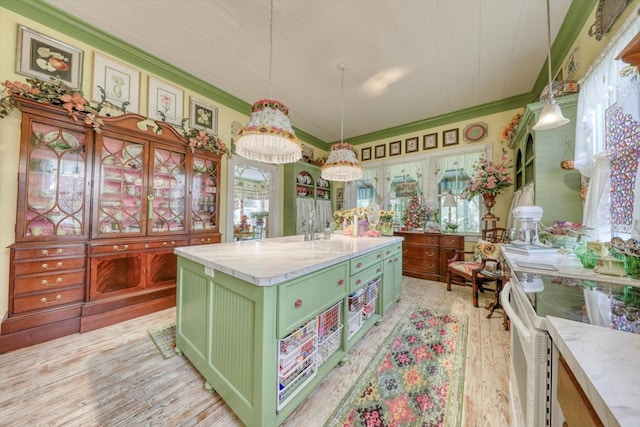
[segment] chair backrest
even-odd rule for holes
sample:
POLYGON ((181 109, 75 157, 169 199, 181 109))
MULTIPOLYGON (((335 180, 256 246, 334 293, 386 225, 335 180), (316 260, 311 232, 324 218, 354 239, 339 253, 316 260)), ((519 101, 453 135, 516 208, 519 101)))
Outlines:
POLYGON ((494 243, 503 243, 507 242, 507 230, 504 228, 499 228, 498 227, 494 228, 484 229, 482 232, 482 239, 494 243))

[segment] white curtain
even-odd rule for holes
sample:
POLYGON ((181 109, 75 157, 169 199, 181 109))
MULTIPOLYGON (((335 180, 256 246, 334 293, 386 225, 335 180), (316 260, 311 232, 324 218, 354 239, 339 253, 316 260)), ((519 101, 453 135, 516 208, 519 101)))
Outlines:
MULTIPOLYGON (((583 176, 591 178, 591 183, 587 192, 583 223, 592 226, 598 238, 605 240, 610 239, 610 223, 604 224, 597 217, 607 211, 609 203, 609 186, 605 185, 610 165, 601 158, 607 156, 605 118, 607 109, 615 105, 621 109, 623 114, 628 115, 636 122, 640 120, 640 75, 637 68, 632 67, 620 60, 615 59, 633 37, 640 32, 640 16, 634 12, 592 65, 585 76, 580 82, 581 89, 578 98, 574 164, 583 176)), ((640 212, 636 202, 633 214, 634 221, 640 218, 640 212)), ((635 191, 635 202, 640 198, 640 194, 635 191)), ((605 218, 610 218, 608 212, 605 218)))
POLYGON ((328 226, 332 220, 332 208, 330 200, 317 200, 316 202, 315 221, 314 228, 316 232, 321 232, 328 226))
POLYGON ((514 222, 513 218, 513 210, 520 206, 530 206, 534 205, 534 183, 532 182, 525 186, 525 187, 514 192, 510 208, 507 219, 507 228, 517 228, 521 225, 514 222))
POLYGON ((315 212, 315 203, 313 199, 309 198, 296 198, 297 210, 297 215, 296 224, 297 234, 303 234, 306 229, 307 231, 308 222, 311 212, 314 211, 314 222, 316 217, 315 212))

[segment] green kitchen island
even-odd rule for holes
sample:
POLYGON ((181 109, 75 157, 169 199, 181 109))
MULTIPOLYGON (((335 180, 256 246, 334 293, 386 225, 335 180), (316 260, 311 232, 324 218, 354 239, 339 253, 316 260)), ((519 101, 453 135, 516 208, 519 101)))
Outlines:
POLYGON ((175 252, 178 256, 176 346, 206 379, 205 388, 216 391, 247 426, 276 426, 282 423, 338 363, 346 361, 349 351, 384 315, 400 297, 402 292, 402 237, 355 237, 333 234, 330 239, 306 241, 301 235, 268 239, 176 248, 175 252))

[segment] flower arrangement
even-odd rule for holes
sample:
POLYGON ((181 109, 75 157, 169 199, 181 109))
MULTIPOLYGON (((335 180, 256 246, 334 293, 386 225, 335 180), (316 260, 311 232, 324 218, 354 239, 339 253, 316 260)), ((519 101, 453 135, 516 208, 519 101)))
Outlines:
POLYGON ((587 235, 589 230, 593 230, 592 229, 581 224, 568 221, 556 221, 550 226, 544 226, 540 232, 541 235, 550 236, 569 236, 576 237, 580 236, 587 235))
POLYGON ((500 163, 496 164, 490 161, 485 158, 481 158, 474 166, 474 174, 472 178, 466 182, 463 192, 463 196, 467 199, 471 199, 477 195, 486 194, 497 195, 513 184, 513 178, 508 170, 511 168, 504 148, 500 163))
POLYGON ((188 141, 188 145, 192 152, 197 148, 200 149, 213 152, 220 155, 226 155, 231 158, 231 150, 223 143, 221 139, 214 135, 212 135, 203 130, 193 129, 187 129, 184 125, 188 122, 188 118, 182 119, 181 130, 184 137, 188 141))
POLYGON ((395 219, 396 212, 392 210, 381 210, 380 213, 380 217, 379 222, 382 223, 393 223, 395 219))
POLYGON ((517 113, 511 120, 502 130, 501 135, 501 140, 504 144, 504 142, 508 142, 512 139, 516 132, 520 121, 522 117, 522 113, 517 113))
POLYGON ((411 197, 403 215, 402 220, 405 226, 409 228, 413 228, 418 229, 422 227, 426 219, 427 214, 426 210, 420 203, 417 193, 414 193, 411 197))

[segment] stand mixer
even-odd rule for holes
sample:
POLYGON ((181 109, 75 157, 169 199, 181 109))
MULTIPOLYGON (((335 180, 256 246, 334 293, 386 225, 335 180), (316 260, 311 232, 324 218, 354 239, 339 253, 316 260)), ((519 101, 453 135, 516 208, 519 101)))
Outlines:
POLYGON ((546 245, 540 242, 538 232, 539 224, 543 215, 543 209, 538 206, 519 206, 512 211, 514 221, 514 225, 519 223, 520 227, 515 229, 517 233, 517 239, 511 241, 512 244, 539 247, 546 247, 546 245))

